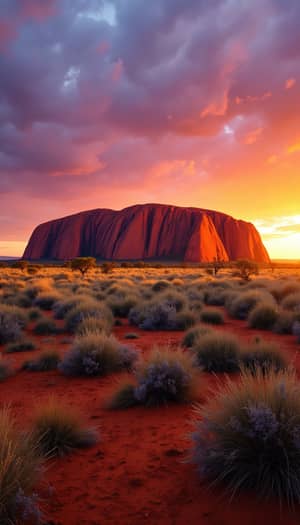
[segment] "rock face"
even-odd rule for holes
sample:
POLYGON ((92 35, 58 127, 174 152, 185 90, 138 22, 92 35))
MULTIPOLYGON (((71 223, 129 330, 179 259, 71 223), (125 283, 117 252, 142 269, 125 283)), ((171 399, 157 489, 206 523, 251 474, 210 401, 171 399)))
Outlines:
POLYGON ((245 258, 268 263, 269 257, 258 232, 252 224, 241 220, 237 220, 225 214, 198 208, 189 208, 157 204, 134 205, 119 211, 107 209, 99 209, 83 212, 39 225, 33 232, 23 257, 30 260, 47 259, 65 260, 80 256, 92 256, 103 259, 116 260, 164 259, 194 262, 207 262, 215 259, 227 261, 245 258))

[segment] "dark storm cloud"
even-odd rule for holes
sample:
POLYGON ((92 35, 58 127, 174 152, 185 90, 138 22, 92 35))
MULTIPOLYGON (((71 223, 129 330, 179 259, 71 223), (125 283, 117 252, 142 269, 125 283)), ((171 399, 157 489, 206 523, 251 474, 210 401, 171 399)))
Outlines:
POLYGON ((47 0, 1 0, 0 10, 0 191, 6 195, 26 194, 40 198, 55 199, 64 192, 66 200, 95 189, 118 183, 124 186, 144 182, 161 168, 166 183, 170 174, 182 167, 183 174, 206 171, 212 176, 218 177, 218 165, 230 166, 233 150, 238 163, 242 157, 248 159, 247 147, 260 146, 256 153, 258 159, 281 155, 297 138, 300 117, 295 108, 299 103, 300 67, 300 48, 298 34, 300 7, 298 0, 256 0, 249 2, 234 0, 161 0, 154 2, 139 0, 47 0))

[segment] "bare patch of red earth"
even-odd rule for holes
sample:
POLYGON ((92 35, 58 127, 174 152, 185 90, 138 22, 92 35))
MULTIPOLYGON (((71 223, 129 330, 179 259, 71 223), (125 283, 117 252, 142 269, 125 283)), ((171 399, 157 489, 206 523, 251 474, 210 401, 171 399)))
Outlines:
MULTIPOLYGON (((288 525, 300 525, 300 509, 288 510, 275 501, 268 503, 259 502, 253 495, 245 494, 230 502, 225 492, 219 489, 210 490, 206 483, 201 482, 193 465, 185 462, 190 444, 192 406, 174 406, 154 409, 138 408, 122 411, 110 411, 105 409, 105 403, 122 374, 112 377, 89 379, 64 377, 57 372, 34 373, 25 371, 19 372, 0 385, 1 404, 10 403, 22 427, 29 424, 33 406, 50 395, 54 395, 82 411, 90 425, 98 429, 101 435, 99 444, 88 450, 80 451, 63 458, 49 462, 40 489, 42 496, 42 506, 47 520, 53 525, 245 525, 283 524, 288 525)), ((156 344, 178 345, 183 334, 179 332, 144 332, 128 325, 115 328, 115 334, 121 340, 133 344, 145 354, 156 344), (123 335, 133 331, 139 334, 140 338, 134 341, 126 341, 123 335)), ((297 367, 297 345, 292 336, 280 336, 256 330, 249 330, 245 322, 235 321, 226 318, 226 322, 220 329, 234 333, 244 339, 249 339, 258 334, 269 340, 277 341, 294 359, 297 367)), ((57 338, 35 337, 39 348, 58 347, 63 353, 70 346, 63 343, 65 335, 57 338)), ((211 376, 204 374, 199 390, 199 401, 204 402, 216 380, 211 376)), ((12 354, 8 357, 17 369, 24 360, 38 355, 39 350, 18 354, 12 354)))

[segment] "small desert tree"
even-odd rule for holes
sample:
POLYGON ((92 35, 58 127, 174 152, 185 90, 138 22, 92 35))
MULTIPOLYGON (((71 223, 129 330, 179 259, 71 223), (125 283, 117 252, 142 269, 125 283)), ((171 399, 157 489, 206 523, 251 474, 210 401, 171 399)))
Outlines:
POLYGON ((70 268, 74 271, 78 270, 79 271, 81 272, 82 276, 83 276, 91 269, 96 267, 96 259, 93 257, 78 257, 76 258, 71 260, 70 264, 70 268))
POLYGON ((251 275, 257 275, 259 271, 259 269, 258 264, 254 261, 249 260, 245 259, 241 259, 236 261, 236 266, 239 278, 240 276, 244 281, 249 281, 251 275))
POLYGON ((13 263, 12 267, 18 269, 22 270, 23 271, 27 270, 29 265, 27 261, 21 259, 13 263))
POLYGON ((106 273, 105 274, 112 272, 112 271, 116 266, 116 264, 112 261, 105 261, 107 262, 103 262, 101 266, 102 273, 106 273))
POLYGON ((211 265, 213 270, 214 275, 216 276, 221 269, 225 267, 225 261, 220 259, 216 257, 215 257, 211 265))

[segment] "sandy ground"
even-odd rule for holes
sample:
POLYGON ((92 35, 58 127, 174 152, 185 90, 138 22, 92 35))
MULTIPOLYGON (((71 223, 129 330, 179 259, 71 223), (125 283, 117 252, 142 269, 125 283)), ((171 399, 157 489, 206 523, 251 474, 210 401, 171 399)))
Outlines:
MULTIPOLYGON (((41 504, 50 525, 202 525, 260 525, 271 524, 300 525, 300 510, 281 509, 275 500, 267 504, 259 502, 251 495, 242 495, 231 503, 223 490, 210 490, 207 484, 201 483, 193 465, 184 462, 190 445, 189 434, 191 428, 192 406, 174 406, 152 409, 138 408, 122 411, 110 411, 104 408, 106 401, 122 374, 101 378, 88 379, 64 377, 57 372, 37 372, 19 371, 0 385, 1 403, 10 403, 22 426, 29 424, 33 406, 50 395, 54 395, 82 411, 90 425, 98 429, 101 435, 101 442, 91 449, 77 452, 64 458, 49 462, 40 487, 41 504)), ((125 325, 114 329, 114 333, 121 340, 133 345, 145 354, 157 343, 175 345, 180 342, 183 336, 182 332, 145 332, 125 325), (124 334, 134 331, 140 335, 139 339, 132 341, 124 340, 124 334)), ((245 322, 229 320, 226 316, 226 323, 220 329, 234 333, 244 339, 249 339, 258 334, 267 339, 277 341, 289 354, 299 369, 297 352, 300 348, 291 336, 280 336, 256 330, 249 330, 245 322)), ((8 358, 17 370, 24 360, 37 355, 40 349, 57 347, 63 353, 69 348, 70 342, 65 344, 66 336, 50 337, 34 337, 30 332, 29 336, 37 342, 38 350, 17 354, 11 354, 8 358)), ((199 388, 199 401, 204 402, 216 380, 213 376, 204 373, 199 388)))

